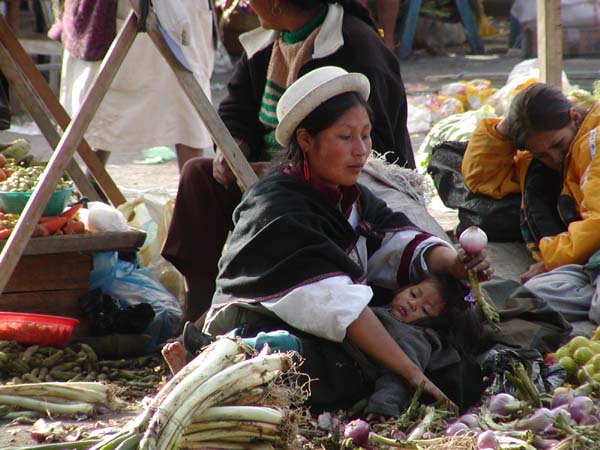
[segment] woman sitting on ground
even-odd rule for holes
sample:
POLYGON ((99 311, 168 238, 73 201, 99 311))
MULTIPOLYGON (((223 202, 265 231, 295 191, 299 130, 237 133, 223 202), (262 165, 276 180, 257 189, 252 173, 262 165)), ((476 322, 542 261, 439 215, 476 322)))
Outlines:
POLYGON ((506 119, 482 119, 473 135, 465 152, 462 168, 465 183, 471 191, 499 198, 511 193, 523 193, 524 215, 527 222, 526 234, 533 238, 533 256, 538 260, 523 277, 524 281, 537 274, 568 264, 584 264, 600 247, 600 176, 600 158, 595 150, 600 140, 597 135, 600 124, 600 102, 588 111, 574 106, 559 89, 542 83, 535 83, 522 90, 513 100, 506 119))
MULTIPOLYGON (((390 162, 414 169, 415 164, 407 126, 407 102, 398 59, 385 47, 367 10, 354 0, 251 0, 250 4, 260 21, 262 27, 241 36, 240 40, 245 50, 228 85, 227 97, 219 104, 219 115, 259 177, 286 153, 274 138, 277 124, 276 105, 283 92, 301 75, 322 66, 339 66, 350 72, 363 73, 373 85, 369 103, 375 118, 372 134, 374 150, 387 156, 390 162)), ((208 309, 214 293, 219 261, 228 233, 233 227, 231 216, 241 197, 234 175, 218 150, 216 158, 192 159, 182 171, 173 217, 162 253, 185 277, 187 292, 184 311, 184 319, 194 321, 208 309)))
POLYGON ((600 144, 600 102, 588 110, 574 106, 559 89, 542 83, 535 83, 522 91, 513 99, 507 117, 503 119, 485 119, 480 122, 471 139, 464 156, 462 167, 465 183, 471 191, 499 198, 511 193, 522 192, 523 235, 537 261, 522 277, 526 287, 571 321, 587 320, 589 316, 594 322, 600 322, 600 308, 593 312, 590 307, 595 292, 593 277, 582 267, 600 247, 600 158, 596 149, 600 144))
MULTIPOLYGON (((446 272, 458 279, 465 279, 467 268, 479 271, 486 280, 494 271, 481 253, 464 265, 453 247, 443 240, 418 229, 401 213, 394 212, 356 181, 371 151, 372 118, 368 104, 369 82, 363 74, 349 73, 338 67, 322 67, 300 78, 283 95, 277 107, 278 125, 276 135, 280 144, 288 148, 290 165, 271 174, 251 187, 234 213, 235 227, 221 261, 216 293, 204 329, 211 335, 225 334, 236 328, 243 337, 285 328, 299 340, 298 348, 306 360, 301 369, 319 380, 311 385, 311 403, 323 407, 344 405, 365 393, 370 383, 357 361, 366 357, 400 377, 413 389, 423 381, 426 393, 435 399, 447 399, 445 395, 402 350, 369 306, 373 296, 371 284, 394 291, 423 279, 429 272, 446 272)), ((435 315, 433 305, 419 305, 423 316, 435 315)))

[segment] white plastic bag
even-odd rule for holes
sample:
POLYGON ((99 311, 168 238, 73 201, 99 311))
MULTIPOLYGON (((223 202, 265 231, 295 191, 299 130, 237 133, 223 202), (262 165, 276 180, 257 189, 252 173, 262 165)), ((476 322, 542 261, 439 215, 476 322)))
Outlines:
POLYGON ((127 219, 129 226, 146 232, 145 242, 138 252, 140 264, 151 272, 154 277, 158 280, 182 303, 185 295, 185 287, 183 277, 175 267, 161 256, 160 252, 168 231, 169 225, 173 214, 174 200, 173 196, 158 194, 154 195, 145 193, 120 206, 119 209, 127 219))
POLYGON ((88 206, 89 211, 87 215, 87 225, 89 230, 99 232, 122 232, 130 230, 125 219, 125 218, 121 212, 115 208, 102 202, 91 202, 88 206))

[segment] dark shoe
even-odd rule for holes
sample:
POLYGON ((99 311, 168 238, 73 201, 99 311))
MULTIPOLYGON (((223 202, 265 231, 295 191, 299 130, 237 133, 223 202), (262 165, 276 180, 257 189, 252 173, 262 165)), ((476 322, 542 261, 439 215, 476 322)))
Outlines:
POLYGON ((196 327, 194 323, 187 321, 184 326, 182 336, 183 344, 185 348, 189 353, 196 354, 200 350, 214 341, 215 339, 214 337, 201 331, 201 330, 196 327))

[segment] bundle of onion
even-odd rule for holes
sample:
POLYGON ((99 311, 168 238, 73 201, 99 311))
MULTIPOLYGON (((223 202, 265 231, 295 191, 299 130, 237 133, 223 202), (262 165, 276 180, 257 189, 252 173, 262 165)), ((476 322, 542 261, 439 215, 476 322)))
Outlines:
POLYGON ((29 416, 34 417, 43 415, 54 416, 90 416, 107 409, 116 409, 119 405, 108 386, 100 383, 92 382, 45 382, 47 383, 19 384, 0 386, 0 418, 5 420, 17 417, 29 416))
POLYGON ((159 391, 145 411, 130 423, 122 432, 108 437, 91 448, 93 450, 107 450, 117 448, 128 448, 169 450, 179 448, 251 448, 250 444, 269 450, 274 445, 291 449, 294 436, 291 415, 280 407, 246 406, 260 399, 278 397, 269 395, 274 388, 272 383, 288 375, 293 379, 294 363, 290 354, 267 354, 268 350, 252 357, 248 357, 253 350, 239 340, 222 338, 215 341, 180 371, 159 391))

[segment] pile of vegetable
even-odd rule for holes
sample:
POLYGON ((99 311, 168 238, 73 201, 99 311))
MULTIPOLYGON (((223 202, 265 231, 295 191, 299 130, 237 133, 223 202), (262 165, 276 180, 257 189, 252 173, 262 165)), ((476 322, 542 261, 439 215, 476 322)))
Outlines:
POLYGON ((154 390, 165 375, 166 368, 158 357, 150 356, 131 359, 107 360, 99 360, 92 348, 83 343, 62 349, 49 346, 24 346, 11 341, 0 341, 0 380, 10 385, 26 383, 54 382, 58 381, 81 382, 109 381, 127 389, 129 395, 139 392, 143 395, 147 394, 148 390, 154 390))
POLYGON ((566 344, 561 347, 553 354, 549 355, 548 359, 557 362, 565 368, 569 377, 569 381, 573 384, 585 383, 591 379, 600 383, 600 328, 597 328, 590 339, 583 336, 577 336, 573 338, 566 344))
POLYGON ((38 417, 42 415, 54 416, 87 417, 111 409, 117 409, 119 404, 113 395, 108 385, 95 382, 48 382, 46 383, 24 384, 13 384, 0 386, 0 420, 11 420, 26 417, 38 417))
MULTIPOLYGON (((28 140, 22 139, 18 139, 9 143, 0 144, 0 165, 4 166, 1 161, 11 159, 15 165, 22 164, 28 164, 34 159, 30 152, 31 146, 28 140)), ((7 170, 5 167, 3 170, 7 177, 11 174, 6 174, 7 170)), ((2 173, 0 173, 0 181, 2 181, 2 173)))
MULTIPOLYGON (((67 209, 58 216, 41 216, 33 232, 32 237, 41 237, 55 235, 80 234, 84 233, 86 229, 84 223, 78 219, 78 211, 82 208, 82 203, 78 203, 67 209)), ((0 239, 7 239, 10 235, 15 227, 20 216, 19 214, 10 214, 2 212, 0 207, 0 239)))
MULTIPOLYGON (((0 169, 3 173, 0 173, 0 192, 32 192, 45 170, 46 164, 40 163, 29 165, 21 164, 17 164, 15 159, 11 158, 6 158, 0 154, 0 169)), ((60 179, 56 189, 63 190, 72 187, 72 182, 67 176, 60 179)))
POLYGON ((59 444, 61 449, 81 448, 87 444, 93 450, 125 449, 156 449, 197 448, 254 449, 295 448, 294 416, 286 408, 304 400, 305 396, 303 388, 298 385, 298 377, 292 355, 280 353, 270 354, 267 346, 258 354, 240 340, 221 338, 211 344, 174 376, 149 403, 144 411, 121 430, 106 437, 99 442, 93 440, 86 442, 67 442, 59 444))

